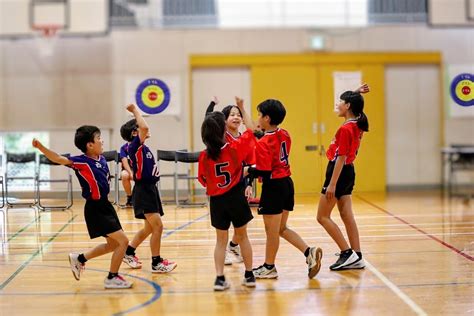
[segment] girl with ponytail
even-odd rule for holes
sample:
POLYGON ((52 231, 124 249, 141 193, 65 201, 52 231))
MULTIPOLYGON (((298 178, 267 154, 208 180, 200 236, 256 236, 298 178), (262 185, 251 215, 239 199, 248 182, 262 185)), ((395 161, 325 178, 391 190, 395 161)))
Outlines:
POLYGON ((340 97, 340 101, 337 105, 338 116, 346 120, 336 133, 335 137, 331 143, 326 154, 329 161, 326 172, 326 178, 322 190, 318 208, 317 219, 340 248, 340 253, 338 261, 330 266, 330 270, 361 269, 365 267, 360 247, 359 235, 352 209, 352 202, 351 195, 355 181, 354 161, 364 132, 369 130, 368 119, 364 112, 364 100, 361 94, 369 92, 369 85, 365 84, 354 91, 345 91, 340 97), (332 210, 336 204, 344 223, 349 240, 348 244, 338 226, 330 217, 332 210))

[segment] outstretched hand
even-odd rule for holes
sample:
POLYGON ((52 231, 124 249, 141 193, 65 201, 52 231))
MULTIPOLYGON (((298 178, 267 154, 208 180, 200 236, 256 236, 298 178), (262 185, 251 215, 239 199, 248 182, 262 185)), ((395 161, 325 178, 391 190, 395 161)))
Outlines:
POLYGON ((360 92, 358 93, 364 94, 370 92, 370 88, 368 84, 366 83, 362 84, 355 92, 360 92))
POLYGON ((32 146, 35 148, 40 148, 38 147, 42 146, 41 142, 35 138, 33 138, 32 142, 32 146))
POLYGON ((212 100, 216 105, 219 104, 219 98, 218 100, 217 96, 213 96, 212 100))
POLYGON ((242 111, 244 110, 244 100, 239 97, 236 96, 235 99, 237 107, 242 111))
POLYGON ((132 112, 136 109, 136 105, 132 103, 130 105, 129 103, 126 107, 126 108, 129 112, 134 113, 132 112))

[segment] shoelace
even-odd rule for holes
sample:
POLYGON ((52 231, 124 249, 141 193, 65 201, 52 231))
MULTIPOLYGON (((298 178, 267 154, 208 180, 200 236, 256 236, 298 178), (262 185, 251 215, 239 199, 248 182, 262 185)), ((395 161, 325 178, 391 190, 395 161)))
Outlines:
POLYGON ((142 264, 142 263, 137 256, 133 256, 133 260, 138 263, 141 264, 142 264))
POLYGON ((126 282, 126 281, 121 275, 117 275, 116 278, 120 279, 121 281, 126 282))

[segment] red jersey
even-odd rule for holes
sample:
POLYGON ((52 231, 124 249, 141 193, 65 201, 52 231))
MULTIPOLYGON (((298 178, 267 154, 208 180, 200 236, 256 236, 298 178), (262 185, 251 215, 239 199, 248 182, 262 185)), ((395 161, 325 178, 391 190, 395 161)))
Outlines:
POLYGON ((287 177, 291 175, 289 161, 289 157, 291 146, 291 139, 289 134, 285 129, 278 128, 277 130, 270 132, 266 132, 264 136, 257 142, 255 151, 256 157, 256 169, 263 171, 271 171, 271 179, 275 179, 287 177))
MULTIPOLYGON (((256 161, 255 154, 255 150, 256 140, 253 140, 250 145, 252 148, 248 155, 244 160, 244 165, 255 165, 256 161)), ((225 138, 226 142, 231 143, 239 139, 242 134, 240 132, 239 135, 240 136, 234 137, 230 132, 226 131, 225 136, 225 138)))
POLYGON ((198 179, 201 184, 206 187, 206 191, 209 196, 216 196, 224 194, 240 182, 242 178, 243 164, 244 160, 253 149, 252 144, 256 141, 253 133, 249 128, 237 139, 232 142, 226 142, 222 148, 217 162, 208 157, 207 153, 205 150, 201 152, 199 159, 198 172, 198 179))
POLYGON ((357 120, 348 120, 339 128, 326 153, 327 158, 331 161, 335 161, 338 156, 346 156, 345 164, 351 164, 355 160, 360 144, 363 135, 363 131, 357 126, 357 120))

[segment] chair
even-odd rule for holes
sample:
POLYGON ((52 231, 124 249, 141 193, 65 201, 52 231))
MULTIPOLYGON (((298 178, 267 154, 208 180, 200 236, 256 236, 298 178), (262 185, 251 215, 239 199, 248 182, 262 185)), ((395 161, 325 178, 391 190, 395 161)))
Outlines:
MULTIPOLYGON (((38 208, 43 211, 48 210, 66 210, 72 207, 73 203, 72 188, 72 177, 70 168, 62 168, 68 171, 66 177, 55 179, 46 179, 42 178, 42 166, 57 166, 59 165, 50 160, 44 155, 39 155, 38 166, 36 177, 36 197, 38 208), (45 205, 41 203, 41 183, 67 183, 66 200, 66 204, 62 205, 45 205)), ((68 157, 71 155, 69 154, 63 154, 63 156, 68 157)))
POLYGON ((455 187, 459 185, 457 185, 457 180, 456 173, 465 171, 469 172, 474 170, 474 146, 470 145, 464 145, 454 144, 449 147, 452 149, 452 154, 450 157, 450 164, 448 184, 448 192, 450 196, 457 195, 455 192, 455 187))
MULTIPOLYGON (((174 201, 177 205, 178 203, 177 184, 177 170, 176 151, 158 150, 157 151, 157 159, 158 167, 160 171, 160 179, 163 178, 169 177, 173 179, 174 201), (160 162, 161 161, 173 162, 174 166, 174 172, 170 173, 161 173, 161 169, 160 162)), ((160 191, 161 187, 161 179, 158 183, 159 189, 160 191)), ((162 200, 163 203, 169 202, 171 201, 162 200)))
POLYGON ((32 202, 12 202, 8 200, 10 182, 19 181, 31 180, 34 188, 36 177, 36 153, 24 153, 20 154, 6 153, 5 181, 5 188, 6 202, 8 207, 21 206, 26 206, 31 207, 37 205, 36 196, 34 195, 32 202))
POLYGON ((175 192, 177 199, 176 199, 178 207, 183 206, 203 206, 207 205, 207 198, 205 202, 189 202, 190 200, 195 198, 195 190, 191 188, 191 180, 196 180, 199 178, 196 176, 191 174, 191 171, 189 167, 189 164, 197 163, 199 159, 201 152, 194 152, 176 151, 176 159, 177 163, 184 163, 188 166, 186 174, 177 174, 177 185, 178 185, 179 180, 186 180, 187 182, 188 194, 188 198, 182 203, 180 203, 178 193, 179 191, 177 186, 175 192))
POLYGON ((106 160, 108 164, 111 163, 112 166, 109 165, 110 174, 110 179, 114 181, 114 198, 112 202, 114 204, 118 205, 119 201, 119 189, 120 191, 119 184, 119 155, 117 151, 115 150, 111 150, 113 151, 106 151, 102 154, 106 160))

